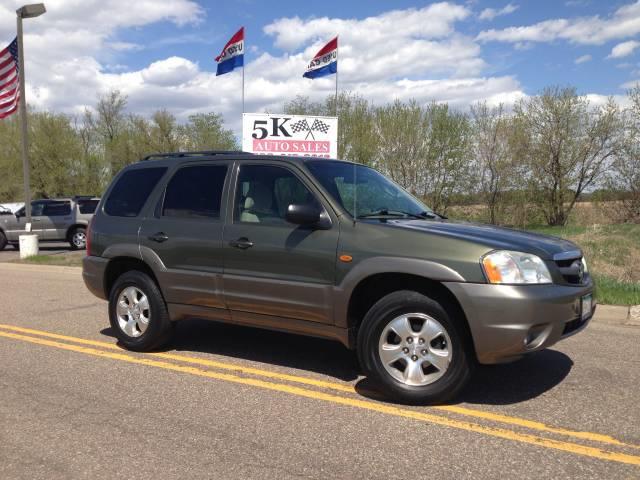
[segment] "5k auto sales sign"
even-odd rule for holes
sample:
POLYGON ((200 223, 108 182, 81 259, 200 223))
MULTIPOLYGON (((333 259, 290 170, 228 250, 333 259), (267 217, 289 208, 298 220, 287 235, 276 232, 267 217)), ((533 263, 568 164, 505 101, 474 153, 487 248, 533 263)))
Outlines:
POLYGON ((243 118, 243 151, 259 154, 308 156, 331 158, 337 158, 337 137, 338 119, 334 117, 274 114, 244 113, 243 118))

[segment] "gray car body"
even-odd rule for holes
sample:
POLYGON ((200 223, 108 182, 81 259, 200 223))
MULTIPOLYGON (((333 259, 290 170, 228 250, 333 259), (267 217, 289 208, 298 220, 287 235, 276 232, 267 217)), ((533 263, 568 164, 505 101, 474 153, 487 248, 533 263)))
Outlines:
POLYGON ((91 253, 83 261, 83 279, 91 292, 106 300, 117 276, 130 268, 140 269, 150 274, 160 287, 172 320, 194 317, 335 339, 354 349, 357 329, 367 309, 384 294, 401 289, 414 289, 436 298, 456 313, 469 335, 477 360, 484 364, 509 361, 552 344, 583 329, 589 321, 581 319, 581 297, 593 293, 592 279, 587 273, 578 285, 566 281, 555 259, 582 258, 581 249, 567 240, 486 225, 440 220, 355 220, 322 188, 305 165, 305 158, 238 155, 142 161, 123 170, 163 166, 168 169, 151 193, 138 218, 112 217, 104 213, 104 203, 118 178, 114 179, 97 209, 90 231, 91 253), (239 169, 244 164, 274 164, 291 170, 323 205, 327 219, 323 228, 310 229, 291 224, 275 227, 233 221, 234 192, 239 169), (163 218, 158 213, 167 183, 175 171, 184 166, 212 162, 230 165, 224 187, 220 220, 207 223, 163 218), (555 283, 544 285, 496 285, 487 283, 479 260, 489 252, 504 249, 537 254, 548 267, 555 283), (255 245, 246 251, 233 248, 230 243, 241 237, 248 237, 255 245), (160 231, 170 238, 160 245, 148 239, 160 231), (342 262, 343 254, 352 258, 342 262))
MULTIPOLYGON (((80 212, 78 201, 72 198, 57 198, 53 199, 36 200, 32 201, 32 207, 39 203, 56 202, 70 202, 70 213, 67 215, 57 215, 53 216, 43 215, 32 215, 32 228, 31 232, 37 234, 40 242, 57 241, 68 241, 71 232, 78 227, 87 227, 94 214, 84 214, 80 212)), ((20 235, 27 233, 26 228, 26 219, 23 208, 14 214, 0 215, 0 229, 5 235, 8 241, 12 243, 18 243, 20 235)), ((92 200, 100 200, 97 198, 92 198, 92 200)))

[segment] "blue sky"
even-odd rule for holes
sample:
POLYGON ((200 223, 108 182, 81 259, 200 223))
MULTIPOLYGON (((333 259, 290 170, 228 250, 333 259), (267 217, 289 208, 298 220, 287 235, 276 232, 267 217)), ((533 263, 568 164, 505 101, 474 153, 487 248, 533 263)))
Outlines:
MULTIPOLYGON (((461 109, 476 101, 511 104, 552 84, 573 85, 598 105, 610 94, 623 103, 626 89, 640 79, 640 0, 483 1, 436 2, 418 1, 281 1, 113 0, 49 0, 47 14, 26 24, 28 102, 39 108, 76 113, 94 104, 98 95, 116 87, 129 97, 129 110, 145 115, 164 107, 182 118, 201 110, 222 112, 235 129, 239 120, 239 72, 216 78, 214 57, 239 26, 247 27, 246 77, 248 111, 275 111, 299 93, 320 100, 333 91, 332 79, 314 80, 301 79, 307 60, 331 35, 340 34, 340 87, 357 93, 377 103, 414 98, 421 102, 445 101, 461 109)), ((9 41, 15 33, 14 10, 22 0, 5 0, 0 7, 0 41, 9 41)))

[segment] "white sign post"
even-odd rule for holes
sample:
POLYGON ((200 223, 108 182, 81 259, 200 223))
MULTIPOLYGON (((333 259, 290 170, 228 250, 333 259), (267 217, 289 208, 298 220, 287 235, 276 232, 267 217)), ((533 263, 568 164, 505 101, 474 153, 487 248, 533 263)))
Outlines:
POLYGON ((308 156, 328 158, 337 158, 337 139, 338 121, 337 117, 250 113, 243 113, 243 126, 242 145, 243 151, 258 154, 308 156))

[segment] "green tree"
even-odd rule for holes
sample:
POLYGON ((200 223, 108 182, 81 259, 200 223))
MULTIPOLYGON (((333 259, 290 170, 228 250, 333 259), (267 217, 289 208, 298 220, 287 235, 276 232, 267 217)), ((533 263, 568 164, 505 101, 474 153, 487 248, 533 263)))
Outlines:
POLYGON ((210 113, 203 113, 190 116, 187 123, 177 127, 181 148, 188 151, 209 150, 238 150, 239 148, 235 137, 233 131, 224 128, 223 118, 220 114, 210 113))

